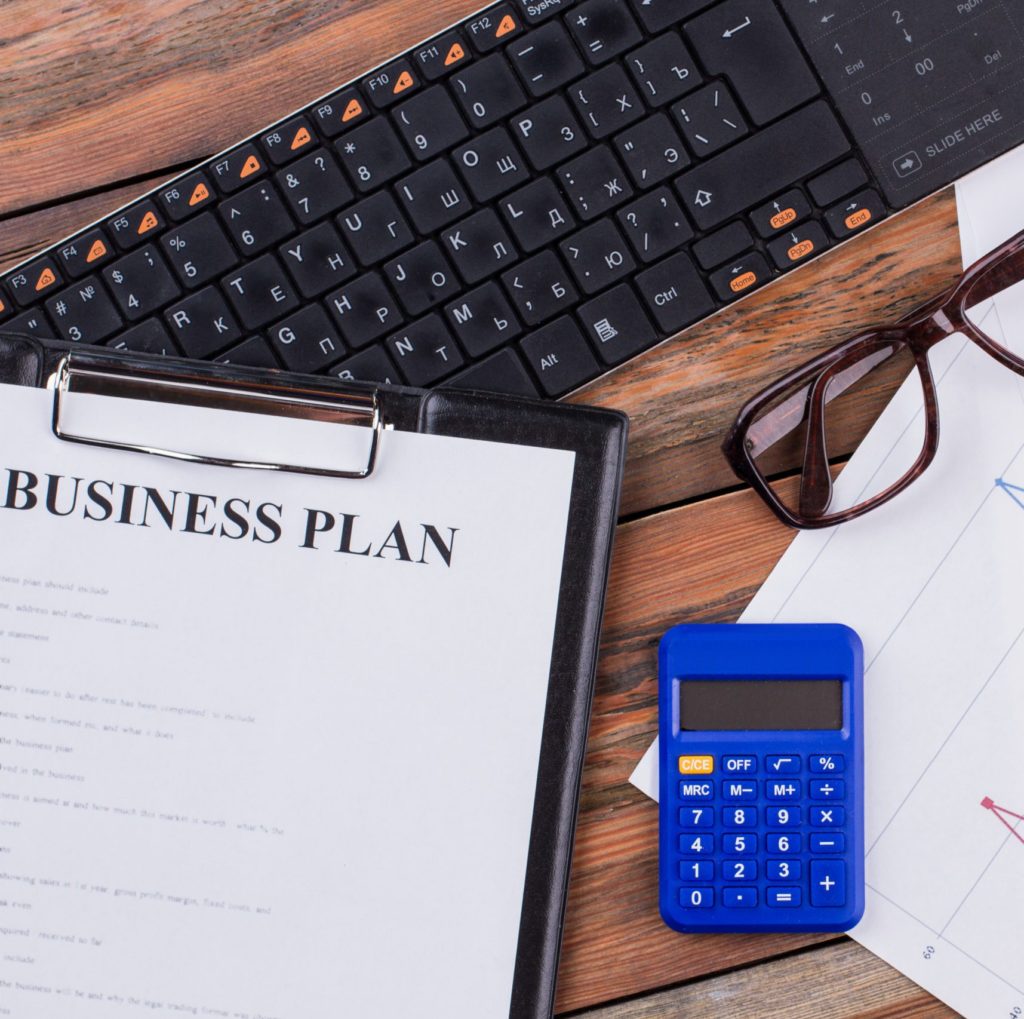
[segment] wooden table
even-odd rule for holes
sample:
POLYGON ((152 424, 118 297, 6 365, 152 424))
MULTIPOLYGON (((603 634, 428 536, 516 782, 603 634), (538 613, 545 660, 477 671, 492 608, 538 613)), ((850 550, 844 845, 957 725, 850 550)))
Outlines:
MULTIPOLYGON (((590 386, 572 399, 623 409, 632 419, 630 451, 588 753, 557 1003, 558 1012, 599 1019, 676 1016, 939 1016, 953 1013, 850 940, 837 936, 679 936, 662 925, 657 911, 657 809, 626 781, 656 729, 656 643, 664 629, 680 621, 735 620, 792 538, 748 491, 740 490, 717 449, 722 435, 738 405, 770 377, 876 320, 893 318, 939 290, 959 272, 959 251, 953 195, 947 191, 590 386)), ((167 178, 475 10, 479 0, 274 0, 63 0, 1 0, 0 5, 0 267, 5 268, 167 178)))

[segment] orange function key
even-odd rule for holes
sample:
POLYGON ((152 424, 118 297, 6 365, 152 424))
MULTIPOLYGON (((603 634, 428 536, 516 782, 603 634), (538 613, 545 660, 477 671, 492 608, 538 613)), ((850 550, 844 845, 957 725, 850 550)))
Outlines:
POLYGON ((516 8, 511 3, 504 3, 492 8, 466 24, 465 29, 476 50, 485 53, 513 39, 524 29, 516 8))
POLYGON ((119 213, 106 222, 106 229, 120 250, 127 251, 142 243, 160 230, 164 224, 164 220, 153 201, 147 199, 119 213))
POLYGON ((764 284, 771 278, 772 272, 766 260, 759 253, 751 253, 710 275, 710 282, 720 298, 724 301, 734 300, 764 284))
POLYGON ((115 254, 112 244, 101 229, 92 229, 72 239, 60 247, 58 253, 66 275, 72 278, 80 278, 108 261, 115 254))
POLYGON ((451 31, 434 39, 415 50, 413 57, 414 65, 425 80, 433 81, 464 65, 470 58, 468 48, 457 31, 451 31))
POLYGON ((832 233, 838 239, 843 239, 875 223, 886 216, 885 206, 876 192, 870 189, 865 189, 857 194, 840 202, 826 211, 825 218, 832 233))
POLYGON ((205 174, 199 170, 166 185, 157 194, 165 212, 173 221, 179 222, 197 213, 213 201, 213 188, 205 174))
POLYGON ((277 166, 281 166, 291 161, 314 147, 317 140, 310 123, 305 116, 297 116, 263 135, 260 140, 271 161, 277 166))
POLYGON ((362 86, 373 105, 380 109, 386 108, 419 88, 420 81, 417 73, 408 59, 402 58, 391 63, 363 80, 362 86))
POLYGON ((350 87, 322 101, 307 111, 307 115, 316 126, 320 133, 330 138, 335 137, 343 131, 362 123, 370 114, 366 102, 361 95, 354 87, 350 87))
POLYGON ((253 182, 264 173, 266 169, 262 155, 252 143, 246 143, 233 151, 213 161, 207 168, 219 190, 225 193, 232 193, 253 182))
POLYGON ((8 289, 18 307, 27 308, 52 292, 63 282, 62 276, 54 260, 50 258, 40 258, 22 267, 4 279, 8 289))
POLYGON ((13 303, 7 296, 3 289, 0 289, 0 322, 4 321, 7 318, 13 313, 13 303))

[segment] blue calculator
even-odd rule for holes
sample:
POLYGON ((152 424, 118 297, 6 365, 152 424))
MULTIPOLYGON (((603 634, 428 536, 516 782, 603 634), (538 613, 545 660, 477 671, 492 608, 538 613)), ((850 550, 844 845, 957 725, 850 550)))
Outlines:
POLYGON ((844 931, 857 923, 864 910, 862 695, 863 653, 859 636, 846 626, 827 624, 698 624, 673 627, 661 640, 659 658, 660 780, 660 909, 667 925, 684 932, 768 931, 844 931))

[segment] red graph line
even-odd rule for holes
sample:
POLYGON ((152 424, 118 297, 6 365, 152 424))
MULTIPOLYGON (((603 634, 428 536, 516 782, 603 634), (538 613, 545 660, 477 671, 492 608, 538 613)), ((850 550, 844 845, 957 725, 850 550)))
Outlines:
POLYGON ((995 804, 991 797, 986 796, 982 800, 980 805, 991 812, 1008 830, 1012 836, 1024 845, 1024 835, 1017 831, 1018 822, 1024 821, 1024 815, 995 804), (1012 824, 1010 818, 1016 819, 1012 824))

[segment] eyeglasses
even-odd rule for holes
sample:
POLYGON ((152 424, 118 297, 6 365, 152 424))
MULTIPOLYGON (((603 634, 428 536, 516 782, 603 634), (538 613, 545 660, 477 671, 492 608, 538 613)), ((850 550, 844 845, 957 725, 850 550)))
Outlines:
POLYGON ((775 382, 743 406, 722 447, 735 473, 753 487, 782 522, 797 528, 825 528, 858 517, 888 502, 920 476, 935 458, 939 433, 937 393, 928 358, 930 349, 947 337, 960 332, 1009 369, 1024 376, 1024 235, 1023 231, 965 271, 956 285, 893 325, 861 333, 775 382), (867 492, 835 494, 829 454, 867 403, 894 392, 902 384, 920 386, 924 412, 916 416, 867 492), (996 297, 1020 312, 1002 317, 1009 335, 999 341, 984 331, 996 297), (802 465, 798 485, 773 483, 770 479, 796 460, 802 465))

